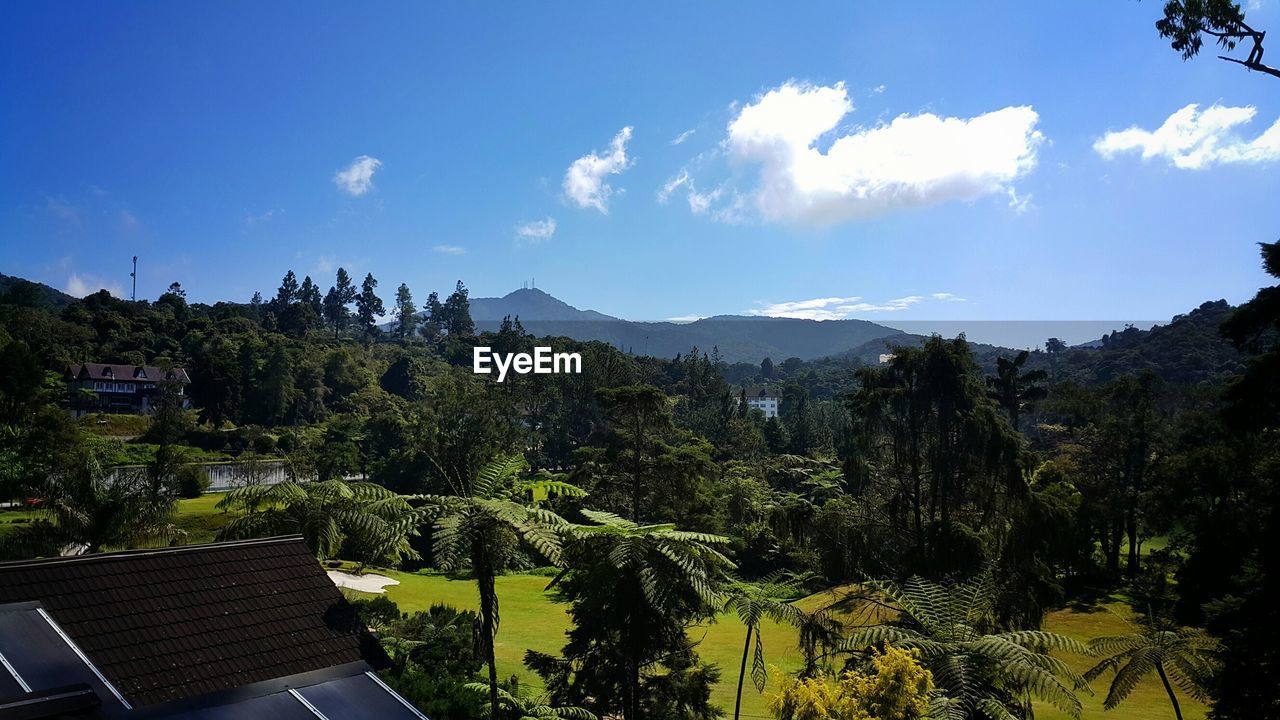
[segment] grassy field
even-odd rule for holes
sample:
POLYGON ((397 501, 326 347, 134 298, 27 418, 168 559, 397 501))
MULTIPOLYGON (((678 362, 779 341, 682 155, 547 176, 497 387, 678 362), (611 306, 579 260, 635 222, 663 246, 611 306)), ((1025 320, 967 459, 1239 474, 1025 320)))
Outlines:
MULTIPOLYGON (((546 576, 514 574, 497 579, 502 619, 496 650, 501 675, 519 675, 522 683, 539 688, 538 678, 527 672, 521 663, 526 648, 555 653, 562 646, 569 623, 564 606, 551 601, 543 591, 549 580, 546 576)), ((691 631, 702 659, 720 666, 723 677, 712 698, 723 708, 731 712, 745 629, 734 617, 725 614, 714 623, 691 631)), ((478 597, 473 583, 436 574, 385 573, 401 583, 388 588, 387 593, 404 610, 422 610, 437 602, 475 610, 478 597)), ((1175 716, 1158 678, 1150 677, 1118 709, 1103 713, 1102 704, 1110 677, 1099 678, 1094 684, 1094 696, 1083 695, 1084 720, 1171 720, 1175 716)), ((1128 633, 1127 607, 1116 601, 1085 612, 1067 609, 1050 613, 1044 628, 1085 641, 1097 636, 1128 633)), ((771 623, 764 628, 764 644, 769 663, 788 671, 797 669, 801 663, 794 630, 771 623)), ((743 698, 743 717, 766 718, 766 699, 748 683, 743 698)), ((1204 720, 1206 707, 1183 695, 1179 696, 1185 720, 1204 720)), ((1052 707, 1037 707, 1036 720, 1065 720, 1070 716, 1052 707)), ((1067 657, 1068 663, 1081 672, 1093 662, 1085 657, 1067 657)), ((805 605, 824 605, 827 598, 813 597, 801 602, 805 605)))
MULTIPOLYGON (((184 542, 190 544, 212 542, 218 529, 225 524, 229 516, 214 507, 223 496, 219 493, 210 493, 197 498, 180 500, 174 518, 174 523, 187 533, 184 542)), ((20 510, 8 509, 0 509, 0 536, 17 528, 39 517, 39 511, 27 509, 20 510)))
MULTIPOLYGON (((544 591, 551 578, 542 575, 514 574, 497 578, 502 620, 496 646, 500 674, 504 676, 517 675, 526 686, 540 687, 539 679, 524 668, 522 661, 526 648, 556 654, 564 643, 569 623, 565 605, 554 603, 544 591)), ((727 712, 731 712, 745 629, 737 619, 727 614, 707 626, 695 628, 691 633, 703 660, 718 665, 723 676, 712 697, 727 712)), ((473 610, 478 605, 474 583, 433 573, 417 574, 379 570, 400 582, 386 592, 405 611, 423 610, 436 602, 473 610)), ((1173 712, 1158 678, 1148 677, 1125 703, 1115 710, 1103 713, 1102 704, 1110 677, 1099 678, 1094 684, 1094 696, 1083 694, 1084 720, 1172 720, 1173 712)), ((1049 614, 1044 628, 1085 641, 1097 636, 1129 633, 1127 606, 1117 600, 1086 610, 1063 609, 1049 614)), ((174 522, 187 532, 187 543, 210 542, 229 516, 214 508, 222 495, 209 494, 199 498, 181 501, 174 522)), ((794 630, 770 623, 763 628, 767 661, 785 671, 795 670, 802 664, 794 630)), ((765 711, 766 699, 748 683, 744 691, 743 717, 755 720, 769 717, 765 711)), ((1185 720, 1204 720, 1207 708, 1192 699, 1179 695, 1185 720)), ((13 520, 34 517, 34 512, 25 511, 0 511, 0 535, 14 526, 13 520)), ((1051 707, 1037 707, 1036 720, 1066 720, 1069 716, 1051 707)), ((837 597, 830 592, 800 601, 808 609, 832 603, 837 597)), ((1065 657, 1076 670, 1083 671, 1093 662, 1085 657, 1065 657)))

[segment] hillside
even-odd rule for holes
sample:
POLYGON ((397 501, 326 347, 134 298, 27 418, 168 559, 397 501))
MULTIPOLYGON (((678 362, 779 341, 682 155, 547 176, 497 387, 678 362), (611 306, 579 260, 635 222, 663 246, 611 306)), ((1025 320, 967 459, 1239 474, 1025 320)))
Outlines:
POLYGON ((563 336, 581 340, 602 341, 627 351, 659 357, 671 357, 695 347, 708 352, 717 347, 724 361, 757 363, 767 357, 777 360, 793 357, 809 360, 842 353, 879 339, 902 335, 901 331, 864 320, 820 321, 765 317, 718 316, 687 323, 655 322, 634 322, 616 318, 591 310, 580 310, 537 289, 521 289, 500 298, 471 298, 471 313, 479 330, 495 330, 505 316, 518 317, 526 330, 536 336, 563 336))
POLYGON ((47 285, 0 273, 0 303, 31 307, 46 307, 56 309, 62 309, 75 302, 76 298, 47 285))

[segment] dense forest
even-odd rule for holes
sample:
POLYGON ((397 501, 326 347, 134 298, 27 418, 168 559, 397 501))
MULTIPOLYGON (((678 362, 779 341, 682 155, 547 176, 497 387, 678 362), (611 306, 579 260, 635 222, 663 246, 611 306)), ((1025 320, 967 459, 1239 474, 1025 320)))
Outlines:
MULTIPOLYGON (((224 539, 300 532, 318 555, 376 567, 439 568, 476 583, 479 613, 443 607, 408 615, 383 598, 361 603, 368 625, 382 633, 394 662, 386 677, 434 717, 715 718, 732 710, 710 703, 710 687, 731 672, 738 688, 771 684, 776 718, 1030 717, 1035 702, 1078 716, 1081 694, 1100 691, 1119 713, 1136 682, 1157 675, 1176 714, 1179 694, 1211 703, 1213 718, 1262 718, 1276 715, 1275 525, 1280 285, 1238 308, 1214 301, 1151 331, 1120 331, 1085 349, 1047 339, 1045 351, 1012 353, 937 336, 906 341, 885 364, 863 364, 854 356, 730 366, 710 347, 663 359, 627 354, 606 344, 530 336, 513 317, 477 335, 462 282, 442 300, 433 292, 419 309, 405 284, 385 303, 371 274, 359 286, 341 269, 328 292, 289 271, 273 297, 243 303, 189 304, 177 282, 155 301, 122 301, 103 291, 59 308, 32 283, 10 282, 0 300, 0 485, 6 498, 32 505, 37 515, 0 536, 4 554, 19 557, 184 541, 172 521, 176 501, 203 490, 197 460, 210 456, 239 458, 246 481, 219 502, 231 518, 218 532, 224 539), (191 377, 188 411, 169 387, 132 438, 104 437, 101 417, 72 418, 63 374, 69 365, 89 361, 185 368, 191 377), (567 606, 572 625, 559 654, 530 651, 524 660, 546 688, 540 700, 498 674, 493 657, 502 601, 494 581, 504 573, 545 567, 549 593, 567 606), (1082 643, 1040 628, 1048 610, 1113 594, 1126 600, 1139 620, 1132 635, 1082 643), (513 376, 500 384, 470 371, 472 346, 526 352, 536 344, 582 353, 582 374, 513 376), (687 629, 728 611, 747 625, 741 668, 704 663, 687 629), (766 620, 796 627, 805 667, 770 682, 759 627, 766 620), (783 399, 777 418, 747 408, 742 386, 773 386, 783 399), (288 482, 255 484, 252 467, 272 457, 287 463, 288 482), (1056 659, 1056 651, 1088 653, 1099 664, 1082 674, 1056 659), (840 602, 814 609, 790 601, 838 587, 840 602), (851 624, 849 607, 883 610, 851 624), (845 713, 820 715, 823 702, 845 713)), ((1280 278, 1280 243, 1262 246, 1265 268, 1280 278)))

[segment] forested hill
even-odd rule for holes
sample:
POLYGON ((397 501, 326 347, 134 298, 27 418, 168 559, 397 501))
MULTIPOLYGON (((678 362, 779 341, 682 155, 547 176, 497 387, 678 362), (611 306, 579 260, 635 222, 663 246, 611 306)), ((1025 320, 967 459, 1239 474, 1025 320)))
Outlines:
POLYGON ((47 285, 0 273, 0 303, 30 307, 46 307, 56 309, 61 309, 68 306, 77 301, 76 298, 47 285))
POLYGON ((1074 380, 1083 384, 1106 383, 1124 375, 1150 369, 1167 382, 1178 384, 1193 384, 1211 380, 1218 381, 1243 371, 1245 356, 1222 336, 1219 329, 1222 323, 1235 310, 1225 299, 1205 303, 1188 313, 1173 317, 1170 322, 1145 331, 1131 328, 1104 336, 1094 347, 1069 348, 1059 353, 1038 353, 1032 364, 1054 372, 1060 380, 1074 380))
POLYGON ((595 340, 606 342, 625 351, 658 357, 672 357, 696 347, 709 352, 716 347, 724 361, 758 363, 765 358, 780 360, 792 357, 808 360, 840 354, 874 341, 902 335, 901 331, 864 320, 819 321, 768 317, 718 316, 687 323, 626 321, 591 310, 580 310, 537 289, 521 289, 500 298, 471 298, 471 313, 479 330, 496 330, 504 317, 519 318, 525 330, 536 336, 563 336, 582 341, 595 340))

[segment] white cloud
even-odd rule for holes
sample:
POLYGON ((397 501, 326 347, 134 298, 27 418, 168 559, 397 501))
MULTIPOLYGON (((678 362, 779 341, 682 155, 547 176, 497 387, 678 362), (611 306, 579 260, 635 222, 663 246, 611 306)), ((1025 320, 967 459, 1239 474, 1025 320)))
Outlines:
POLYGON ((699 191, 696 186, 692 177, 687 170, 682 169, 680 173, 669 179, 657 193, 658 203, 666 204, 672 195, 683 188, 691 212, 698 215, 709 215, 722 223, 733 224, 744 220, 746 200, 723 184, 710 191, 699 191), (722 202, 726 197, 730 198, 722 202))
POLYGON ((275 217, 277 210, 271 209, 256 215, 248 215, 245 219, 245 225, 250 227, 256 225, 269 222, 275 217))
POLYGON ((1227 107, 1215 104, 1201 111, 1198 104, 1189 104, 1170 115, 1158 129, 1149 132, 1135 126, 1122 131, 1109 132, 1095 142, 1094 149, 1105 159, 1112 159, 1119 154, 1138 152, 1144 160, 1163 159, 1179 169, 1203 169, 1217 164, 1270 162, 1280 160, 1280 119, 1253 140, 1245 141, 1236 134, 1235 129, 1252 121, 1257 113, 1255 107, 1227 107))
POLYGON ((127 210, 119 210, 119 218, 122 228, 127 231, 133 231, 137 229, 140 223, 137 217, 131 212, 127 210))
POLYGON ((358 197, 365 194, 373 188, 373 176, 375 172, 382 164, 381 160, 365 155, 361 155, 353 160, 346 168, 335 173, 333 181, 342 191, 353 197, 358 197))
POLYGON ((65 291, 70 295, 81 298, 97 292, 101 289, 105 289, 112 295, 118 298, 122 298, 124 294, 123 287, 119 282, 105 280, 97 277, 72 273, 67 280, 65 291))
POLYGON ((729 125, 725 148, 730 159, 740 164, 759 166, 759 183, 750 196, 757 211, 767 220, 821 225, 878 214, 896 208, 925 206, 952 200, 972 200, 991 194, 1003 193, 1035 166, 1042 135, 1035 127, 1039 116, 1030 106, 1007 107, 967 119, 925 113, 899 116, 888 123, 835 134, 853 107, 844 84, 816 86, 791 82, 769 91, 741 109, 729 125))
POLYGON ((748 315, 819 320, 835 320, 846 319, 862 314, 903 311, 929 299, 951 302, 961 302, 965 300, 950 293, 934 293, 927 297, 922 295, 911 295, 880 302, 869 302, 858 296, 846 297, 827 297, 777 303, 761 303, 761 306, 746 311, 748 315))
POLYGON ((871 89, 871 92, 875 94, 883 94, 887 88, 885 84, 881 84, 871 89))
POLYGON ((686 324, 695 322, 702 319, 704 319, 708 316, 696 315, 689 315, 685 316, 679 316, 667 318, 665 322, 669 322, 679 324, 686 324))
POLYGON ((683 143, 696 133, 696 128, 684 131, 670 141, 670 145, 677 146, 683 143))
POLYGON ((633 127, 627 126, 617 133, 611 142, 609 151, 602 155, 592 152, 574 161, 566 171, 563 181, 563 190, 566 196, 580 208, 593 207, 606 215, 608 211, 608 200, 615 190, 606 182, 607 176, 621 173, 633 164, 626 155, 626 145, 632 135, 633 127))
POLYGON ((516 226, 515 233, 517 240, 529 244, 536 244, 550 239, 555 233, 557 226, 556 220, 550 216, 544 219, 529 221, 516 226))
POLYGON ((55 197, 46 195, 44 198, 46 210, 60 220, 73 225, 80 225, 81 220, 79 209, 69 201, 60 196, 55 197))
POLYGON ((453 245, 436 245, 432 248, 435 253, 450 255, 463 255, 467 252, 465 248, 453 245))

